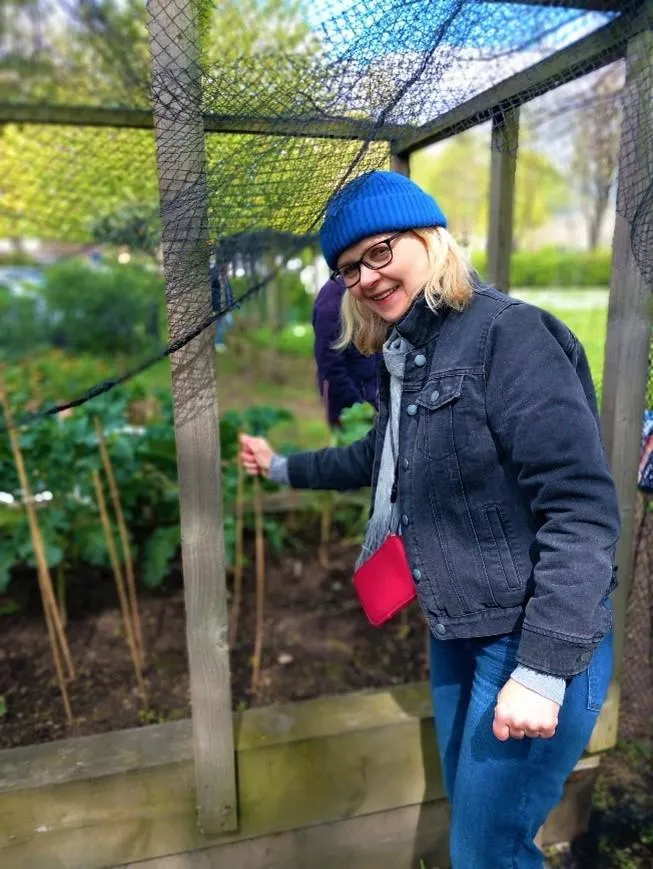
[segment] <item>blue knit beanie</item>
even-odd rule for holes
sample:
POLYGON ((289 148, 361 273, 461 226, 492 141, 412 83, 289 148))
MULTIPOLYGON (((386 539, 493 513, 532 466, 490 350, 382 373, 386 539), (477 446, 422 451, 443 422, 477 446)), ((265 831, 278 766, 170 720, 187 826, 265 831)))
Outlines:
POLYGON ((354 179, 334 195, 327 205, 325 217, 319 236, 323 254, 330 268, 336 270, 339 255, 349 247, 364 238, 378 233, 429 227, 447 227, 446 217, 434 199, 406 176, 395 172, 373 170, 354 179))

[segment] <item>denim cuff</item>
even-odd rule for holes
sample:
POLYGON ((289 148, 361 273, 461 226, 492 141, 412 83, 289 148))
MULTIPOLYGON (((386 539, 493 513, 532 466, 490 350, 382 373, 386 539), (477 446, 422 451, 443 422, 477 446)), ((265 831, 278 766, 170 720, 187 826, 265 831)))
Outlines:
POLYGON ((562 677, 545 674, 522 665, 518 665, 511 675, 512 679, 525 687, 554 702, 561 706, 564 699, 566 687, 566 680, 562 677))
POLYGON ((269 471, 269 480, 282 485, 289 485, 288 465, 288 461, 286 457, 275 454, 272 458, 269 471))

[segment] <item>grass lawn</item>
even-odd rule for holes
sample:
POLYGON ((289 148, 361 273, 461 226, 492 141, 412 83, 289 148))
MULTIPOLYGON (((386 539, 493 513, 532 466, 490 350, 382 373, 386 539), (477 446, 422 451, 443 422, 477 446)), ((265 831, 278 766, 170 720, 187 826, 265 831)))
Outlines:
POLYGON ((595 386, 600 395, 603 372, 603 363, 608 311, 608 290, 596 290, 562 291, 553 289, 549 291, 543 290, 515 290, 513 295, 550 312, 566 323, 582 344, 587 354, 595 386))
MULTIPOLYGON (((296 418, 296 424, 280 426, 271 433, 271 440, 278 447, 290 441, 310 450, 329 444, 329 434, 315 384, 315 371, 312 356, 312 331, 309 323, 302 327, 290 326, 283 330, 275 351, 265 345, 266 330, 257 330, 254 341, 248 345, 230 332, 227 336, 227 353, 216 355, 220 411, 231 409, 241 410, 249 406, 263 404, 281 406, 293 412, 296 418)), ((549 311, 565 322, 585 346, 596 387, 601 384, 607 315, 608 290, 552 290, 515 290, 513 295, 549 311)), ((149 387, 170 386, 169 360, 164 360, 138 377, 149 387)))

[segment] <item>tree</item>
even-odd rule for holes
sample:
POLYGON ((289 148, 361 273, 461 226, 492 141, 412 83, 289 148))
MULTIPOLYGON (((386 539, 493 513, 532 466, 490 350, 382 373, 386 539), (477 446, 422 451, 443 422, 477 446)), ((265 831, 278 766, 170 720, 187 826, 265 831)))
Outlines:
POLYGON ((623 80, 623 65, 615 64, 595 75, 586 97, 572 115, 574 156, 571 165, 570 180, 579 193, 583 212, 587 226, 588 249, 593 250, 598 246, 602 227, 612 191, 616 181, 620 144, 623 80))
MULTIPOLYGON (((477 129, 462 133, 434 149, 427 149, 414 155, 411 171, 415 180, 436 197, 448 220, 450 232, 463 243, 486 237, 489 216, 490 152, 489 136, 477 129)), ((523 244, 529 233, 546 223, 556 211, 566 203, 568 196, 565 179, 546 155, 529 145, 529 134, 525 130, 525 144, 519 147, 516 173, 513 245, 516 249, 523 244)))
POLYGON ((426 149, 415 154, 411 164, 411 171, 414 179, 437 199, 447 218, 450 231, 461 243, 468 244, 475 238, 482 238, 486 233, 488 213, 490 155, 488 138, 476 130, 469 130, 459 135, 434 149, 426 149))
POLYGON ((563 175, 546 155, 532 148, 519 147, 516 173, 513 241, 513 248, 517 249, 523 246, 529 234, 547 223, 555 213, 565 207, 569 197, 567 185, 563 175))

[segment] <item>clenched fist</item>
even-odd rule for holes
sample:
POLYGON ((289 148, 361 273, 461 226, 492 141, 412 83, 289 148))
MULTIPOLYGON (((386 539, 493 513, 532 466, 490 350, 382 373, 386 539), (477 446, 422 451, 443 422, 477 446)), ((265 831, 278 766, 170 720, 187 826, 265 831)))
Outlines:
POLYGON ((240 459, 246 472, 252 476, 261 475, 268 478, 272 458, 275 454, 266 439, 261 437, 256 437, 245 434, 240 434, 240 459))
POLYGON ((498 694, 493 723, 493 733, 498 740, 505 741, 510 738, 521 739, 525 737, 535 737, 550 738, 554 735, 558 721, 559 705, 513 680, 509 679, 498 694))

